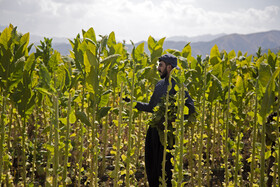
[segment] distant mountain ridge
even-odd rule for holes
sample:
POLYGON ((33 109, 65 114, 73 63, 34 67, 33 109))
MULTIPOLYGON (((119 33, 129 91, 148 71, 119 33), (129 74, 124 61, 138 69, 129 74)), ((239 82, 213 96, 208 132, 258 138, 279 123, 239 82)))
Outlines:
MULTIPOLYGON (((253 33, 249 34, 236 34, 238 33, 230 34, 225 34, 223 33, 215 35, 204 35, 192 37, 184 36, 180 36, 166 37, 163 47, 164 50, 169 49, 175 49, 181 51, 184 47, 189 41, 192 49, 192 56, 202 55, 203 58, 210 53, 211 49, 214 45, 217 45, 220 51, 225 50, 229 52, 233 49, 236 53, 240 50, 243 54, 247 52, 249 55, 254 54, 258 51, 260 46, 265 54, 269 48, 273 53, 277 53, 280 49, 280 30, 272 30, 270 31, 253 33)), ((67 38, 60 37, 54 37, 52 42, 54 49, 58 51, 63 55, 68 55, 70 50, 71 50, 71 46, 67 38)), ((30 43, 34 43, 34 45, 40 44, 40 40, 44 40, 44 36, 30 35, 30 43)), ((149 52, 146 41, 142 41, 134 44, 137 46, 141 43, 145 42, 145 52, 149 54, 149 52)), ((133 46, 130 44, 126 44, 127 50, 131 52, 133 46)), ((0 32, 6 27, 0 26, 0 32)), ((33 52, 35 49, 33 46, 33 52)))
POLYGON ((166 41, 171 41, 178 42, 182 41, 197 42, 202 42, 202 41, 206 42, 211 41, 215 39, 226 35, 227 34, 222 33, 220 34, 218 34, 214 35, 210 34, 195 36, 191 37, 185 36, 174 36, 166 38, 165 42, 166 41))
MULTIPOLYGON (((280 31, 274 30, 270 31, 248 34, 233 34, 223 35, 214 39, 210 41, 191 42, 190 44, 192 51, 192 56, 196 57, 198 55, 202 55, 203 58, 208 54, 209 56, 212 46, 217 45, 220 51, 224 50, 228 52, 232 50, 236 52, 241 51, 242 53, 246 53, 250 54, 248 55, 255 54, 258 50, 260 46, 262 48, 263 52, 267 52, 268 49, 276 53, 279 51, 280 45, 280 31)), ((191 41, 185 40, 187 41, 173 41, 166 39, 163 46, 163 50, 170 49, 175 49, 181 51, 187 43, 191 41)), ((146 41, 145 43, 145 51, 149 53, 146 41)), ((128 46, 128 51, 132 51, 132 46, 128 46)), ((138 45, 138 43, 134 45, 138 45)))
MULTIPOLYGON (((163 47, 164 50, 169 49, 175 49, 181 51, 184 47, 189 41, 192 49, 192 56, 196 57, 198 55, 202 55, 203 59, 207 55, 209 55, 212 47, 216 44, 221 52, 223 50, 229 52, 233 49, 236 53, 240 50, 243 54, 247 52, 249 55, 254 54, 258 51, 259 47, 261 47, 263 52, 267 53, 268 48, 269 49, 276 54, 280 48, 280 31, 273 30, 271 31, 263 32, 248 34, 232 34, 206 35, 194 37, 188 37, 188 40, 177 40, 180 38, 187 38, 185 37, 174 37, 166 38, 163 47), (207 39, 207 36, 208 36, 214 40, 207 39)), ((54 39, 53 48, 61 52, 61 54, 65 55, 69 54, 69 50, 71 50, 71 46, 69 42, 68 43, 54 42, 58 40, 54 39)), ((142 41, 135 44, 136 46, 144 42, 145 44, 145 52, 149 54, 149 52, 146 41, 142 41)), ((132 47, 131 43, 126 45, 128 51, 130 52, 132 51, 132 47)))
MULTIPOLYGON (((211 48, 215 45, 217 45, 220 51, 225 50, 229 52, 233 49, 236 53, 240 50, 243 54, 247 52, 249 55, 254 54, 258 51, 259 47, 261 47, 262 51, 266 53, 268 49, 275 53, 279 52, 280 46, 280 31, 273 30, 271 31, 263 32, 248 34, 227 34, 209 35, 205 35, 194 37, 179 36, 167 38, 165 40, 163 47, 164 50, 169 49, 175 49, 181 51, 184 47, 189 41, 192 49, 192 56, 202 55, 202 58, 210 54, 211 48)), ((68 55, 71 48, 69 41, 65 38, 53 38, 53 48, 58 51, 63 55, 68 55)), ((136 46, 144 42, 145 44, 145 52, 149 54, 149 52, 146 41, 144 41, 135 43, 136 46)), ((132 47, 131 43, 126 45, 128 51, 130 52, 132 51, 132 47)), ((37 45, 37 42, 34 44, 37 45)))

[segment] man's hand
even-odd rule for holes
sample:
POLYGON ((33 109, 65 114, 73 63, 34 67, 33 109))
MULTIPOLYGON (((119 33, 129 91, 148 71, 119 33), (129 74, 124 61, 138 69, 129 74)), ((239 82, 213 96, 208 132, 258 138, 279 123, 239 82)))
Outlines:
POLYGON ((126 102, 130 102, 132 100, 127 97, 126 97, 122 99, 126 102))

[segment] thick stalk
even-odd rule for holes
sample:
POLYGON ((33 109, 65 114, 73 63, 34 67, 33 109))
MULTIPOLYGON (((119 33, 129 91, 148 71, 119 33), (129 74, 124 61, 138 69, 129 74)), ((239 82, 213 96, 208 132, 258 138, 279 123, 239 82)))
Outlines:
POLYGON ((53 96, 54 106, 54 139, 54 158, 53 165, 54 163, 53 178, 53 185, 54 187, 58 186, 58 176, 59 158, 59 135, 58 128, 59 130, 58 122, 59 124, 58 104, 58 96, 53 96))
POLYGON ((262 126, 261 143, 261 164, 260 162, 261 167, 261 171, 260 175, 261 173, 260 180, 260 186, 265 186, 265 143, 266 127, 266 120, 265 116, 261 116, 263 117, 262 126))
POLYGON ((207 176, 206 178, 207 182, 207 186, 210 186, 210 145, 211 147, 210 142, 211 142, 210 138, 212 137, 211 134, 211 127, 212 113, 213 104, 211 101, 210 105, 209 114, 209 118, 207 125, 207 145, 206 160, 207 170, 206 168, 207 176))
POLYGON ((250 168, 251 173, 250 182, 250 186, 253 187, 254 181, 255 162, 256 148, 256 135, 257 137, 256 132, 257 120, 258 104, 258 92, 257 94, 258 87, 258 82, 256 82, 256 86, 255 101, 254 119, 253 126, 253 134, 252 151, 252 155, 251 170, 250 168))
MULTIPOLYGON (((277 151, 277 145, 278 147, 278 154, 276 150, 275 152, 276 154, 273 168, 274 168, 273 185, 275 187, 277 186, 277 175, 278 177, 278 187, 280 184, 280 174, 279 176, 280 168, 280 158, 279 156, 280 152, 279 147, 280 149, 280 143, 279 145, 280 141, 279 132, 280 125, 279 127, 280 122, 279 124, 280 114, 280 97, 279 99, 280 95, 280 89, 278 89, 278 97, 277 110, 278 108, 277 113, 277 124, 276 128, 277 126, 276 133, 276 142, 274 143, 276 143, 275 147, 277 151)), ((278 77, 278 85, 279 83, 279 79, 280 77, 278 77)))
MULTIPOLYGON (((83 131, 83 127, 84 127, 83 123, 80 123, 80 129, 79 133, 80 137, 79 140, 80 138, 79 156, 78 163, 79 167, 78 172, 78 187, 80 187, 81 183, 82 169, 83 147, 83 142, 84 138, 83 131)), ((81 111, 84 112, 84 106, 85 90, 85 82, 84 85, 82 89, 82 96, 81 101, 82 99, 81 107, 81 111)), ((92 171, 91 173, 93 173, 92 171)))
POLYGON ((22 147, 23 159, 22 161, 23 169, 22 173, 23 177, 23 181, 24 187, 26 186, 26 150, 25 141, 26 137, 25 139, 26 135, 25 137, 26 133, 26 115, 24 115, 23 120, 22 135, 22 147))
POLYGON ((229 153, 228 146, 228 141, 229 125, 229 118, 230 112, 229 114, 230 104, 230 93, 231 77, 231 71, 229 74, 228 91, 227 105, 226 120, 226 125, 225 142, 225 183, 227 187, 229 183, 229 179, 228 162, 228 151, 229 153))
MULTIPOLYGON (((112 142, 115 142, 116 140, 116 132, 117 134, 116 130, 116 126, 113 125, 111 128, 112 128, 112 135, 111 133, 112 137, 112 142)), ((113 108, 115 108, 116 96, 116 89, 114 86, 113 91, 113 108)))
POLYGON ((201 125, 200 133, 199 150, 199 155, 198 172, 198 186, 201 187, 202 183, 202 160, 203 142, 203 137, 205 121, 205 105, 206 99, 205 95, 206 89, 206 80, 207 66, 207 62, 205 63, 204 72, 203 88, 202 99, 202 108, 201 125))
MULTIPOLYGON (((97 150, 98 152, 97 137, 97 129, 95 121, 96 121, 96 103, 94 99, 93 106, 93 110, 92 117, 93 115, 92 122, 92 146, 91 151, 92 151, 91 168, 91 172, 90 176, 91 186, 97 186, 98 180, 97 176, 98 174, 98 155, 97 150)), ((95 94, 94 98, 97 98, 95 94)))
POLYGON ((169 95, 170 85, 169 83, 166 95, 165 115, 165 119, 164 126, 165 126, 164 133, 164 143, 163 147, 164 147, 163 153, 162 168, 162 186, 165 187, 166 187, 165 173, 166 157, 167 141, 168 124, 168 111, 169 99, 169 95))
POLYGON ((276 172, 278 176, 278 184, 280 187, 280 137, 279 133, 280 123, 279 124, 280 112, 279 110, 280 106, 280 90, 279 88, 278 97, 278 105, 277 120, 277 137, 276 135, 278 142, 277 140, 278 144, 278 152, 277 156, 275 160, 278 159, 278 167, 279 168, 275 169, 275 178, 276 176, 276 172))
POLYGON ((3 151, 4 147, 5 131, 5 127, 4 120, 6 117, 6 98, 3 94, 2 97, 2 106, 1 123, 1 136, 0 153, 0 184, 2 183, 2 179, 3 167, 3 158, 4 154, 3 151))
POLYGON ((104 127, 103 133, 104 141, 103 139, 104 145, 104 147, 102 153, 102 159, 100 173, 101 178, 103 176, 105 172, 105 168, 106 154, 108 142, 108 115, 106 115, 106 117, 104 127))
POLYGON ((129 181, 130 175, 130 168, 131 152, 131 137, 133 126, 133 121, 132 123, 133 117, 133 103, 134 89, 134 85, 135 69, 135 63, 133 60, 133 72, 132 81, 131 86, 132 84, 131 93, 130 99, 131 97, 130 106, 129 119, 128 136, 128 145, 127 154, 126 177, 126 186, 130 186, 130 179, 129 181))
MULTIPOLYGON (((13 111, 14 107, 12 103, 11 104, 10 115, 9 124, 8 131, 7 144, 8 152, 10 152, 12 143, 11 140, 12 125, 13 121, 13 111)), ((9 168, 8 163, 4 163, 5 166, 3 167, 5 167, 7 171, 4 171, 7 173, 6 178, 6 186, 10 186, 10 182, 9 179, 10 181, 9 177, 10 179, 8 172, 9 168)), ((0 183, 1 185, 1 181, 0 183)))
MULTIPOLYGON (((116 159, 116 165, 114 173, 115 173, 114 183, 114 187, 118 187, 119 174, 119 170, 120 166, 119 167, 120 155, 121 155, 120 152, 121 137, 122 127, 122 115, 123 103, 122 99, 120 99, 119 104, 119 109, 118 120, 118 124, 117 128, 118 126, 117 138, 117 142, 116 159)), ((123 83, 122 81, 121 86, 120 98, 122 98, 123 92, 123 83)))
MULTIPOLYGON (((235 169, 234 180, 235 186, 238 186, 238 178, 239 166, 240 168, 239 163, 239 159, 240 149, 239 151, 240 143, 240 132, 242 123, 240 120, 237 124, 237 139, 238 137, 236 148, 237 150, 236 154, 235 169)), ((240 102, 240 107, 239 109, 242 113, 243 108, 242 99, 241 97, 239 104, 240 102)))
POLYGON ((193 145, 194 137, 193 139, 194 135, 194 127, 192 124, 191 129, 190 136, 189 136, 191 140, 190 139, 190 144, 189 148, 190 152, 190 156, 189 154, 190 160, 189 158, 190 162, 191 176, 191 186, 195 186, 194 182, 196 181, 194 181, 195 177, 194 167, 193 156, 193 145))
POLYGON ((141 153, 141 151, 140 146, 141 148, 142 131, 141 126, 142 128, 142 113, 139 114, 138 132, 137 147, 139 149, 136 149, 136 155, 135 153, 136 157, 136 162, 135 162, 137 165, 137 167, 140 166, 139 157, 141 153))
POLYGON ((184 143, 184 108, 185 104, 184 91, 184 86, 182 85, 180 89, 181 94, 179 95, 181 96, 180 101, 181 99, 180 106, 180 138, 180 153, 179 168, 179 176, 178 185, 181 186, 183 181, 183 159, 184 143))
MULTIPOLYGON (((45 106, 46 108, 45 103, 43 99, 43 106, 44 122, 45 124, 50 126, 50 129, 48 142, 49 146, 52 146, 53 132, 53 125, 48 123, 46 117, 46 111, 45 106)), ((49 168, 50 168, 51 158, 51 153, 48 149, 47 156, 47 166, 45 170, 46 174, 46 179, 48 179, 50 175, 49 168)), ((50 186, 50 183, 49 185, 48 180, 45 181, 45 186, 50 186)), ((53 115, 54 115, 53 113, 51 114, 52 116, 51 118, 53 119, 53 115)))
MULTIPOLYGON (((179 155, 180 147, 179 143, 181 142, 179 141, 180 123, 178 122, 176 122, 175 143, 176 146, 175 147, 174 160, 174 173, 173 171, 175 179, 177 179, 178 181, 176 182, 179 182, 178 178, 178 173, 177 175, 178 167, 179 159, 178 161, 179 155)), ((178 103, 177 112, 177 119, 180 119, 181 111, 180 113, 181 108, 179 104, 178 103)), ((176 97, 177 97, 176 100, 180 101, 181 95, 180 97, 181 93, 180 91, 179 91, 176 97)))
POLYGON ((210 167, 214 168, 216 155, 215 153, 216 147, 216 123, 217 119, 216 121, 217 117, 217 101, 215 104, 214 114, 213 125, 213 137, 212 135, 213 139, 213 144, 212 155, 213 155, 212 166, 210 167))
POLYGON ((239 151, 240 141, 240 127, 238 123, 237 126, 238 124, 237 131, 238 134, 237 135, 238 137, 236 138, 238 138, 236 147, 237 151, 236 156, 235 167, 234 182, 235 186, 238 186, 238 179, 239 163, 239 157, 240 149, 239 151))
POLYGON ((38 120, 39 116, 39 110, 38 106, 36 106, 36 110, 35 123, 34 140, 33 156, 32 165, 32 174, 31 179, 33 182, 34 184, 35 180, 35 171, 36 165, 37 155, 36 157, 37 153, 36 151, 37 145, 37 138, 38 124, 39 118, 38 120))
POLYGON ((65 149, 64 167, 63 174, 63 186, 66 186, 67 169, 68 160, 69 148, 69 144, 70 140, 69 142, 70 126, 70 120, 71 106, 72 94, 73 93, 69 92, 68 104, 67 117, 66 132, 65 149))

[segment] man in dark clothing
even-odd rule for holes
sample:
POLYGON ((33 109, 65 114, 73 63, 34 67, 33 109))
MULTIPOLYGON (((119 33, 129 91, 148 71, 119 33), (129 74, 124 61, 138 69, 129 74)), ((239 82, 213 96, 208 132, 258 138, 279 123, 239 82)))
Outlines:
MULTIPOLYGON (((163 152, 164 148, 160 141, 157 128, 150 126, 147 132, 145 144, 145 164, 149 185, 152 187, 159 187, 159 178, 162 174, 162 168, 163 152)), ((149 103, 137 102, 135 107, 140 111, 153 112, 154 107, 161 102, 162 97, 166 95, 169 83, 168 78, 169 80, 170 73, 173 68, 178 68, 177 63, 177 58, 173 55, 169 54, 165 54, 159 58, 159 62, 158 71, 162 79, 156 84, 155 88, 149 103)), ((172 165, 170 160, 172 156, 169 152, 166 155, 166 169, 165 167, 167 182, 167 186, 171 186, 172 173, 171 168, 172 170, 172 165)), ((186 91, 186 97, 187 97, 185 105, 189 108, 189 114, 194 113, 195 111, 194 105, 193 101, 186 91)), ((170 95, 174 95, 176 92, 174 88, 175 84, 175 80, 171 79, 172 84, 172 88, 169 92, 170 95)))

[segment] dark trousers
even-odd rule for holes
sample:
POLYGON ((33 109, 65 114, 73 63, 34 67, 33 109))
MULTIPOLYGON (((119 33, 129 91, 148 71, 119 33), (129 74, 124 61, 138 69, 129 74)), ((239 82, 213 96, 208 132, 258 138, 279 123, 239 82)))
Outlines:
MULTIPOLYGON (((163 152, 164 148, 160 141, 157 129, 155 128, 149 127, 148 131, 147 132, 145 144, 145 162, 146 172, 149 184, 150 187, 158 187, 160 183, 158 178, 162 176, 162 168, 163 152)), ((172 176, 172 172, 171 170, 173 167, 170 160, 172 156, 169 152, 166 155, 166 164, 165 168, 166 174, 167 186, 170 187, 172 186, 171 182, 172 176)))

